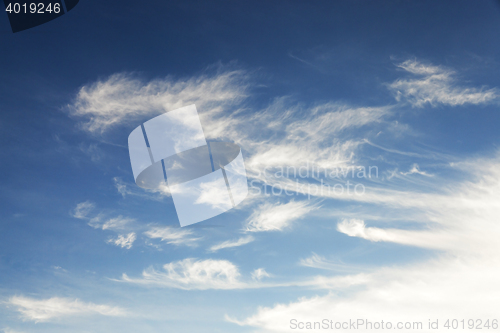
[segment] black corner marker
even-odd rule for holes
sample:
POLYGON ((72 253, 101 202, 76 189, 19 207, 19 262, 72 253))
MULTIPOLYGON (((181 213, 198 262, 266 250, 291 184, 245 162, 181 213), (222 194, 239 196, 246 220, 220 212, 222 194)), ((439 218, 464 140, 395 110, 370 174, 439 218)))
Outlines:
MULTIPOLYGON (((14 33, 35 27, 36 26, 43 24, 65 14, 62 0, 33 0, 29 1, 11 0, 4 0, 7 15, 8 15, 12 30, 14 33)), ((67 11, 73 9, 80 0, 66 0, 65 2, 67 11)))

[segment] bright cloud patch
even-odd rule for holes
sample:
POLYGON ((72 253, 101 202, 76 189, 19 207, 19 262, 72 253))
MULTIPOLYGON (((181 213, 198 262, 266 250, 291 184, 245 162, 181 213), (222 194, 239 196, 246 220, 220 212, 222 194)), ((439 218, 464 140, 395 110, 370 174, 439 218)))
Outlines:
POLYGON ((123 309, 106 305, 102 305, 90 303, 84 303, 77 299, 60 298, 56 297, 48 299, 39 300, 31 298, 19 296, 14 296, 9 299, 7 303, 17 309, 22 315, 24 319, 37 322, 44 322, 59 318, 77 315, 86 315, 97 314, 107 316, 123 316, 127 313, 123 309))
POLYGON ((84 201, 86 202, 79 203, 74 210, 73 215, 72 213, 73 217, 80 219, 85 219, 90 212, 95 208, 95 204, 89 201, 84 201))
MULTIPOLYGON (((328 295, 300 299, 288 304, 280 304, 267 308, 259 308, 255 314, 241 321, 229 319, 236 323, 255 327, 272 332, 291 332, 289 324, 293 318, 306 322, 320 321, 324 318, 331 318, 340 321, 347 321, 351 318, 361 318, 379 322, 422 321, 425 325, 430 317, 444 322, 448 318, 496 317, 496 304, 500 294, 497 281, 500 277, 500 245, 498 241, 500 208, 500 158, 490 160, 481 160, 459 163, 455 167, 471 172, 471 181, 450 185, 447 193, 441 194, 383 191, 378 193, 377 198, 368 196, 367 201, 387 207, 397 208, 408 214, 420 210, 429 219, 420 221, 427 226, 421 229, 410 230, 367 227, 362 219, 343 219, 337 226, 339 231, 351 237, 356 237, 375 242, 392 242, 407 245, 441 250, 434 259, 395 267, 379 267, 368 273, 343 276, 353 280, 358 277, 358 283, 343 286, 331 284, 327 287, 333 292, 328 295), (342 291, 341 296, 334 291, 342 291)), ((314 256, 302 261, 302 265, 325 268, 324 258, 314 256)), ((360 331, 372 331, 361 327, 360 331)))
MULTIPOLYGON (((500 248, 498 244, 500 205, 500 163, 498 159, 451 164, 444 155, 434 154, 433 159, 453 169, 469 172, 469 181, 454 183, 428 172, 424 154, 391 149, 369 142, 390 129, 387 120, 394 112, 403 112, 405 107, 486 105, 496 103, 499 93, 496 88, 474 87, 461 84, 454 70, 409 59, 397 66, 408 75, 387 85, 399 103, 388 106, 357 106, 328 102, 322 104, 304 105, 285 97, 277 98, 265 108, 250 112, 231 103, 244 97, 245 83, 240 80, 245 74, 225 71, 216 76, 174 81, 169 79, 146 82, 119 75, 83 88, 72 108, 74 115, 86 117, 85 128, 92 133, 102 132, 140 116, 159 113, 192 103, 198 104, 207 138, 228 140, 237 143, 247 151, 246 166, 249 178, 265 185, 289 185, 290 179, 275 176, 281 168, 300 168, 306 162, 311 166, 328 170, 356 165, 366 143, 387 153, 405 157, 411 166, 407 172, 399 172, 400 164, 383 156, 363 156, 369 159, 391 163, 395 168, 393 180, 399 186, 376 179, 366 180, 366 192, 359 196, 335 195, 318 190, 306 193, 319 198, 327 209, 329 200, 335 200, 337 229, 347 243, 358 237, 368 242, 386 242, 437 250, 435 259, 396 267, 354 268, 316 254, 299 261, 299 266, 329 270, 330 276, 314 276, 273 285, 264 278, 272 276, 262 268, 252 271, 250 283, 241 278, 238 267, 230 261, 210 259, 204 260, 186 259, 165 264, 161 269, 149 268, 138 278, 131 278, 124 274, 121 281, 144 285, 191 290, 256 288, 261 287, 304 287, 332 291, 326 295, 297 299, 289 303, 257 308, 255 315, 233 322, 271 332, 288 332, 290 319, 295 318, 312 322, 335 315, 335 319, 366 318, 376 320, 425 320, 435 317, 494 317, 500 295, 497 286, 500 275, 500 248), (412 219, 412 228, 383 227, 384 218, 390 215, 394 224, 412 219), (220 100, 213 101, 206 91, 219 92, 220 100), (229 112, 222 112, 230 104, 235 107, 229 112), (346 206, 356 206, 343 215, 346 206), (199 102, 192 92, 201 93, 199 102), (426 188, 422 179, 434 186, 426 188)), ((285 203, 272 204, 262 195, 254 199, 267 201, 254 209, 244 226, 247 232, 292 230, 292 224, 309 214, 318 207, 309 201, 292 200, 285 203)), ((192 230, 167 227, 153 227, 143 234, 149 238, 176 245, 197 243, 192 230)), ((214 251, 248 244, 254 238, 249 236, 214 244, 209 250, 214 251)), ((135 194, 122 182, 116 182, 117 189, 123 196, 135 194)), ((300 179, 301 184, 310 184, 310 176, 300 179)), ((82 206, 78 215, 84 218, 86 206, 82 206)), ((202 197, 199 202, 210 202, 211 197, 202 197)), ((403 123, 400 128, 409 129, 403 123)), ((330 232, 336 232, 333 224, 330 232)))
POLYGON ((276 205, 268 204, 261 205, 258 209, 255 210, 248 220, 246 227, 248 231, 256 232, 263 231, 280 231, 290 226, 292 222, 303 217, 311 211, 317 208, 306 201, 302 202, 291 201, 285 204, 280 204, 276 205))
POLYGON ((440 104, 454 106, 469 104, 477 105, 491 103, 499 98, 499 91, 495 89, 464 87, 457 86, 457 81, 454 76, 455 72, 440 66, 436 66, 425 64, 416 60, 408 60, 398 65, 398 67, 418 77, 411 79, 400 79, 389 85, 390 90, 394 93, 397 101, 401 101, 405 100, 415 107, 422 107, 427 104, 432 106, 436 106, 440 104))
POLYGON ((238 247, 249 243, 255 241, 254 237, 250 236, 245 236, 247 237, 242 237, 236 240, 231 240, 222 242, 211 247, 210 246, 210 251, 215 252, 219 250, 227 248, 238 247))
POLYGON ((268 274, 264 268, 261 268, 254 270, 251 275, 254 280, 258 280, 259 281, 265 277, 269 277, 271 276, 269 273, 268 274))
POLYGON ((189 258, 179 261, 170 263, 163 266, 163 271, 158 271, 152 268, 143 271, 142 278, 135 279, 131 278, 124 274, 122 278, 123 281, 146 285, 152 285, 190 290, 193 289, 201 290, 210 289, 237 289, 245 287, 247 285, 239 280, 240 276, 238 268, 232 263, 226 260, 198 260, 189 258))
POLYGON ((321 269, 334 271, 341 272, 348 272, 357 271, 361 268, 356 268, 345 264, 339 261, 327 260, 326 258, 315 253, 313 253, 310 257, 303 259, 299 260, 299 265, 307 267, 321 269))
POLYGON ((106 79, 81 88, 73 104, 69 106, 71 113, 75 116, 82 117, 88 120, 81 125, 88 131, 94 133, 102 133, 115 126, 131 120, 140 116, 150 116, 179 108, 186 105, 195 104, 201 109, 208 108, 216 110, 225 104, 231 103, 244 97, 245 85, 240 83, 245 77, 245 73, 241 71, 223 71, 212 75, 202 75, 192 78, 175 80, 171 78, 160 79, 145 82, 126 73, 113 75, 106 79))
POLYGON ((126 235, 119 235, 116 239, 110 238, 107 242, 115 245, 120 247, 130 249, 136 239, 136 234, 133 232, 126 235))
POLYGON ((144 233, 148 237, 152 239, 159 239, 164 242, 168 244, 178 245, 197 246, 197 241, 201 238, 192 237, 193 231, 190 229, 172 228, 174 227, 154 227, 144 233))

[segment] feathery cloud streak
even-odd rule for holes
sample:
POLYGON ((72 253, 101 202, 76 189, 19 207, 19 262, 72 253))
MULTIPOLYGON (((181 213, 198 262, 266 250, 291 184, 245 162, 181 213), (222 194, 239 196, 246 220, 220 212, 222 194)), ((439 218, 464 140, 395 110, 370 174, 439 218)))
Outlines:
POLYGON ((97 314, 105 316, 126 316, 126 311, 119 307, 90 303, 86 303, 76 299, 63 298, 55 297, 47 299, 36 299, 20 296, 13 296, 8 300, 7 304, 16 308, 22 315, 23 319, 38 322, 45 322, 64 317, 79 315, 88 315, 97 314))

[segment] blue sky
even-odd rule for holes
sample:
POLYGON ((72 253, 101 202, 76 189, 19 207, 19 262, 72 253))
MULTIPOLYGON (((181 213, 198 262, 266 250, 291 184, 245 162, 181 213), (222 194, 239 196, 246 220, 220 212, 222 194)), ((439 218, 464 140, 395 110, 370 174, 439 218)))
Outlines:
POLYGON ((186 1, 114 2, 83 0, 70 13, 41 26, 13 34, 6 15, 0 15, 1 60, 0 65, 1 200, 0 247, 0 330, 7 332, 290 332, 290 319, 313 323, 326 318, 340 322, 359 318, 396 322, 458 319, 498 319, 500 260, 498 243, 500 207, 499 55, 500 5, 493 1, 384 1, 296 1, 216 2, 186 1), (169 193, 147 191, 135 186, 127 148, 127 137, 134 128, 155 116, 191 104, 196 104, 207 140, 236 142, 242 149, 250 186, 250 196, 234 210, 189 227, 181 228, 169 193), (371 177, 283 177, 278 171, 306 166, 331 172, 373 167, 378 173, 371 177), (318 189, 321 184, 347 189, 347 181, 358 186, 360 193, 329 193, 318 189), (278 193, 288 185, 292 194, 265 195, 263 191, 278 193), (293 191, 298 181, 301 194, 293 191))

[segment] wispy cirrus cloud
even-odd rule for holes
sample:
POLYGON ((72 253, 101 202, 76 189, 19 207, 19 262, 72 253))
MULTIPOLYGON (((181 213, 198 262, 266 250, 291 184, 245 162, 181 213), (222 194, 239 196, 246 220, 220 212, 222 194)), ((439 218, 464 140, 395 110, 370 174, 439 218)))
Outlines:
POLYGON ((449 249, 450 244, 458 238, 455 230, 440 228, 439 229, 435 228, 430 230, 412 230, 390 229, 371 227, 366 227, 365 222, 357 219, 346 219, 337 224, 337 230, 340 232, 352 237, 359 237, 374 242, 391 242, 428 248, 437 249, 449 249))
POLYGON ((218 244, 214 245, 209 248, 209 251, 214 252, 215 252, 222 249, 229 248, 237 247, 248 244, 254 241, 255 239, 254 237, 250 235, 251 236, 241 237, 236 240, 230 240, 222 242, 218 244))
POLYGON ((306 201, 291 201, 284 204, 278 204, 276 205, 269 203, 264 204, 255 209, 249 218, 246 223, 246 230, 251 232, 272 231, 281 231, 289 227, 293 221, 300 219, 312 211, 318 208, 316 205, 306 201))
POLYGON ((263 268, 259 268, 255 270, 251 273, 252 279, 259 281, 266 277, 271 277, 271 275, 263 268))
POLYGON ((289 139, 297 140, 308 139, 308 140, 321 141, 328 140, 333 133, 337 134, 347 129, 355 129, 370 124, 381 122, 385 117, 391 113, 392 107, 387 106, 377 107, 351 107, 347 105, 329 102, 310 108, 307 118, 289 123, 286 127, 286 133, 289 139))
MULTIPOLYGON (((243 320, 227 319, 240 325, 250 326, 272 332, 287 332, 291 329, 282 323, 298 317, 303 321, 319 321, 330 316, 333 310, 337 321, 344 321, 353 318, 371 318, 375 321, 426 321, 432 317, 444 321, 452 317, 493 317, 496 301, 500 296, 497 280, 500 276, 500 246, 497 240, 500 229, 498 222, 500 193, 500 156, 489 159, 480 159, 459 163, 453 166, 469 172, 468 180, 446 185, 448 190, 443 193, 419 193, 409 190, 405 192, 385 190, 362 199, 389 209, 400 210, 409 214, 420 211, 422 228, 392 228, 370 227, 363 220, 354 218, 344 219, 337 224, 338 231, 350 236, 364 239, 370 242, 387 242, 438 250, 432 259, 390 267, 373 267, 360 274, 337 276, 345 279, 343 287, 330 277, 316 277, 316 283, 324 279, 324 287, 333 292, 325 296, 302 298, 291 303, 259 308, 255 314, 243 320), (342 290, 342 296, 335 292, 342 290), (468 307, 463 305, 466 299, 468 307)), ((324 258, 314 256, 300 262, 305 266, 325 268, 324 258)), ((447 183, 435 176, 434 181, 447 183)))
POLYGON ((423 176, 432 177, 433 175, 421 170, 420 169, 419 165, 415 163, 415 164, 412 165, 411 169, 407 172, 401 172, 401 174, 406 175, 418 174, 423 176))
POLYGON ((72 216, 79 219, 85 219, 95 207, 95 204, 89 201, 85 201, 85 202, 78 203, 72 213, 72 216))
POLYGON ((95 208, 95 204, 88 201, 78 204, 74 210, 73 217, 86 220, 88 221, 88 225, 96 229, 113 231, 119 234, 115 237, 108 238, 107 243, 118 246, 122 248, 131 249, 137 237, 136 232, 131 230, 137 229, 134 219, 120 215, 112 218, 106 217, 107 214, 101 212, 93 215, 93 217, 89 216, 91 211, 95 208))
POLYGON ((124 198, 128 196, 133 196, 149 200, 158 201, 162 201, 166 197, 170 196, 170 190, 168 186, 164 183, 162 183, 154 189, 146 189, 140 188, 134 183, 125 182, 121 178, 117 177, 113 177, 113 181, 116 189, 120 195, 124 198))
MULTIPOLYGON (((82 87, 74 102, 69 107, 73 115, 88 119, 81 125, 92 133, 104 132, 115 126, 128 123, 139 117, 160 114, 190 104, 197 104, 204 131, 208 139, 225 139, 239 144, 252 154, 246 163, 250 171, 262 171, 266 166, 299 165, 306 160, 323 167, 336 165, 347 162, 359 143, 358 140, 341 140, 335 136, 340 132, 357 129, 370 124, 382 122, 392 111, 392 106, 368 107, 359 107, 331 102, 310 106, 303 105, 289 97, 279 97, 264 109, 248 112, 238 103, 246 98, 249 85, 249 74, 243 70, 234 70, 227 66, 222 66, 212 75, 202 75, 184 79, 165 78, 148 81, 139 80, 128 74, 118 74, 82 87), (325 142, 330 142, 330 150, 321 149, 325 142), (268 140, 269 135, 275 137, 272 141, 268 140), (301 149, 305 145, 309 146, 307 150, 301 149), (231 108, 231 114, 227 115, 227 110, 231 108)), ((126 187, 116 186, 123 195, 130 194, 126 187)))
MULTIPOLYGON (((351 138, 340 137, 340 134, 351 133, 371 124, 383 123, 392 113, 392 106, 361 107, 333 102, 311 105, 299 103, 290 97, 278 97, 263 109, 250 112, 239 103, 246 98, 246 92, 249 86, 249 76, 244 70, 233 70, 226 66, 221 66, 216 74, 177 80, 169 78, 146 81, 137 80, 128 75, 119 75, 84 86, 70 108, 74 114, 89 119, 83 126, 93 133, 106 131, 116 125, 125 124, 141 116, 163 113, 188 104, 197 104, 205 135, 209 140, 218 139, 232 141, 243 147, 247 153, 245 161, 248 176, 264 183, 269 181, 264 175, 266 170, 281 167, 301 167, 307 162, 313 167, 330 168, 351 165, 358 147, 363 144, 362 138, 351 135, 351 138), (216 101, 207 96, 216 92, 218 96, 216 101), (200 97, 186 98, 192 94, 200 97)), ((131 190, 121 179, 115 178, 115 184, 119 192, 124 196, 131 195, 148 196, 148 192, 131 190)), ((163 194, 168 195, 168 190, 150 198, 158 201, 163 194)), ((199 198, 205 200, 211 198, 199 198)))
POLYGON ((202 74, 193 77, 176 79, 169 77, 147 81, 141 79, 129 73, 116 74, 81 88, 72 104, 68 105, 71 115, 85 119, 81 124, 84 129, 92 133, 102 133, 114 127, 140 117, 157 115, 190 104, 196 104, 202 108, 209 108, 215 111, 220 110, 221 106, 238 101, 245 97, 246 79, 247 74, 243 71, 220 68, 212 74, 202 74))
POLYGON ((174 245, 197 246, 197 242, 202 238, 193 237, 193 231, 190 229, 172 228, 174 227, 153 227, 144 233, 144 235, 151 239, 158 239, 165 243, 174 245))
POLYGON ((116 217, 110 218, 106 217, 106 214, 102 213, 93 214, 94 216, 90 214, 95 208, 95 204, 89 201, 88 201, 87 201, 78 204, 73 211, 72 216, 76 218, 88 221, 88 225, 92 227, 98 229, 107 230, 122 230, 135 221, 134 219, 126 217, 120 215, 116 217))
MULTIPOLYGON (((116 233, 116 237, 109 237, 106 242, 126 249, 131 249, 136 240, 138 234, 142 234, 150 240, 157 239, 164 243, 179 246, 181 245, 194 247, 198 246, 198 243, 203 237, 195 237, 193 229, 184 229, 167 226, 161 226, 141 225, 133 218, 121 215, 109 217, 109 212, 104 212, 94 213, 93 216, 89 213, 95 208, 95 204, 86 201, 77 205, 72 214, 75 217, 88 221, 87 224, 93 228, 105 231, 111 231, 116 233)), ((146 244, 160 249, 160 247, 146 240, 146 244)))
MULTIPOLYGON (((291 303, 259 308, 256 314, 236 323, 275 332, 288 331, 286 324, 292 317, 315 321, 330 317, 333 310, 338 318, 367 317, 413 319, 418 315, 426 319, 436 315, 493 317, 499 295, 496 287, 499 276, 498 220, 499 184, 498 161, 477 161, 470 169, 479 171, 472 180, 456 185, 433 175, 433 181, 441 187, 440 191, 413 190, 407 187, 403 190, 392 190, 374 181, 362 196, 331 195, 318 191, 308 193, 323 199, 332 199, 377 209, 398 211, 400 215, 414 216, 416 211, 423 227, 411 230, 370 226, 370 221, 354 217, 341 219, 336 228, 347 236, 360 238, 370 242, 386 242, 440 250, 440 255, 434 260, 397 267, 372 269, 370 273, 336 276, 317 276, 306 281, 297 281, 279 285, 312 287, 332 290, 331 294, 296 300, 291 303), (463 299, 469 300, 474 312, 464 313, 463 299)), ((286 180, 262 177, 265 171, 281 167, 300 167, 307 161, 316 167, 329 168, 353 165, 360 146, 371 143, 366 132, 390 117, 394 108, 408 104, 415 107, 434 106, 488 105, 495 102, 499 96, 497 88, 467 87, 462 84, 453 70, 408 59, 399 65, 410 77, 397 80, 387 86, 399 102, 396 106, 359 107, 329 102, 320 105, 304 106, 287 97, 278 98, 264 109, 251 112, 235 107, 230 114, 222 112, 227 104, 223 102, 214 108, 198 106, 207 138, 229 139, 243 146, 248 153, 245 159, 249 177, 271 184, 285 184, 286 180)), ((227 261, 187 259, 165 265, 161 270, 147 269, 140 278, 130 278, 124 274, 122 281, 133 283, 184 289, 232 289, 278 285, 244 281, 235 264, 227 261)), ((127 80, 106 80, 83 88, 95 97, 102 93, 105 103, 89 103, 80 115, 97 118, 99 122, 88 121, 84 126, 93 133, 99 133, 140 116, 156 114, 147 98, 152 97, 146 86, 161 86, 169 81, 123 85, 127 80), (106 109, 115 102, 121 108, 130 90, 134 106, 115 116, 119 109, 106 109), (119 93, 115 95, 108 90, 116 88, 119 93), (140 107, 150 111, 137 111, 140 107)), ((257 208, 244 224, 248 231, 288 230, 292 224, 312 211, 306 202, 292 201, 287 204, 264 204, 257 208)), ((299 262, 304 266, 336 270, 335 263, 314 255, 299 262)), ((168 231, 163 237, 161 232, 153 232, 154 238, 175 244, 179 239, 168 231)), ((237 80, 228 91, 244 91, 245 84, 237 80)), ((424 175, 418 166, 406 173, 424 175)), ((229 95, 228 101, 237 101, 243 94, 229 95)), ((160 110, 171 110, 182 105, 169 104, 160 110)), ((421 158, 422 154, 406 153, 407 158, 421 158)), ((79 101, 94 101, 82 95, 79 101)), ((394 149, 385 149, 390 153, 403 153, 394 149)), ((189 104, 198 102, 189 99, 189 104)))
POLYGON ((262 281, 265 278, 269 278, 274 277, 263 268, 259 268, 252 271, 249 277, 242 277, 238 267, 233 263, 227 260, 213 259, 209 259, 201 260, 193 258, 188 258, 166 264, 159 270, 153 267, 143 270, 141 277, 133 278, 124 273, 120 279, 116 279, 113 281, 131 283, 136 285, 188 290, 206 290, 210 289, 219 290, 244 289, 253 289, 283 287, 296 287, 318 289, 345 288, 347 287, 365 284, 368 278, 366 274, 361 274, 346 276, 336 276, 330 277, 321 275, 299 279, 292 279, 285 281, 262 281))
MULTIPOLYGON (((176 80, 169 78, 146 81, 138 80, 129 75, 119 75, 83 87, 71 107, 74 113, 90 118, 86 126, 93 131, 104 131, 113 126, 129 122, 139 115, 165 112, 187 104, 197 103, 206 138, 230 140, 243 146, 248 153, 245 162, 248 176, 271 185, 276 180, 263 175, 268 171, 281 167, 302 167, 306 161, 312 167, 329 169, 351 165, 356 162, 356 151, 367 142, 364 132, 354 132, 364 128, 385 122, 396 106, 354 106, 332 102, 309 106, 296 102, 290 97, 279 97, 263 109, 248 112, 237 104, 244 99, 249 86, 248 75, 244 70, 233 70, 222 65, 215 74, 176 80), (215 89, 219 96, 215 102, 206 93, 207 89, 215 89), (200 104, 195 99, 185 98, 200 93, 200 104), (211 88, 206 88, 213 82, 218 82, 211 88), (224 112, 231 108, 231 113, 224 112), (176 102, 183 101, 182 105, 176 102)), ((415 106, 444 104, 450 105, 481 104, 493 102, 498 96, 497 89, 462 88, 459 83, 454 71, 443 67, 423 63, 413 58, 396 65, 417 78, 400 79, 388 85, 400 101, 407 100, 415 106)), ((122 195, 138 195, 147 193, 131 191, 123 182, 117 180, 117 188, 122 195)), ((424 174, 415 170, 410 172, 424 174)), ((168 190, 163 194, 168 195, 168 190)))
POLYGON ((123 230, 126 226, 135 221, 134 219, 126 217, 124 217, 120 215, 116 217, 107 219, 106 220, 102 222, 98 220, 90 219, 92 220, 88 223, 92 226, 98 228, 102 228, 102 230, 108 230, 106 229, 115 230, 123 230))
MULTIPOLYGON (((384 321, 393 323, 402 322, 415 322, 420 321, 426 324, 430 318, 435 318, 444 323, 447 318, 466 318, 473 316, 493 318, 496 314, 493 306, 498 296, 498 288, 492 287, 497 285, 498 267, 487 267, 482 263, 454 258, 443 258, 431 262, 400 267, 379 269, 375 272, 364 276, 344 276, 347 283, 329 286, 332 292, 324 296, 304 297, 286 304, 277 304, 271 307, 260 307, 255 314, 242 320, 226 316, 227 320, 240 325, 254 327, 266 332, 291 332, 289 324, 291 319, 299 319, 303 322, 320 322, 325 318, 331 318, 341 323, 353 318, 361 318, 376 322, 384 321), (356 283, 348 284, 349 279, 356 283), (468 301, 464 307, 464 299, 468 301), (335 318, 331 315, 334 310, 335 318), (353 280, 358 277, 358 281, 353 280)), ((374 330, 361 326, 357 331, 374 332, 374 330)))
POLYGON ((380 123, 392 113, 392 106, 370 107, 358 107, 332 102, 309 106, 298 103, 289 97, 281 97, 274 100, 270 105, 252 114, 237 112, 229 116, 211 112, 202 113, 201 117, 203 121, 205 133, 209 138, 230 140, 239 144, 249 153, 245 160, 245 165, 249 176, 265 182, 264 175, 266 168, 270 171, 278 167, 302 167, 307 161, 311 167, 331 168, 348 165, 353 159, 353 154, 362 142, 362 138, 339 138, 340 134, 354 131, 370 124, 380 123), (305 145, 309 149, 302 149, 305 145))
POLYGON ((107 241, 107 242, 123 248, 131 249, 133 244, 136 239, 136 234, 133 232, 126 235, 119 235, 116 239, 112 238, 107 241))
POLYGON ((314 253, 309 257, 299 260, 299 265, 306 267, 314 268, 333 271, 340 272, 349 272, 360 271, 361 269, 346 264, 338 260, 327 260, 326 258, 315 253, 314 253))
POLYGON ((500 92, 495 88, 484 88, 466 87, 460 86, 457 79, 455 78, 456 72, 441 66, 426 64, 415 59, 409 59, 397 65, 400 68, 418 77, 417 78, 407 79, 399 79, 388 85, 389 89, 394 93, 397 101, 406 101, 415 107, 424 107, 426 104, 431 106, 444 105, 456 106, 470 104, 474 105, 489 104, 498 99, 500 92))
POLYGON ((97 314, 105 316, 124 316, 128 313, 120 307, 83 302, 77 299, 62 298, 56 297, 45 299, 36 299, 20 296, 13 296, 7 301, 7 305, 14 307, 19 312, 20 312, 24 320, 39 322, 46 322, 65 317, 80 315, 93 315, 97 314))
POLYGON ((163 271, 157 271, 153 267, 143 271, 141 278, 130 278, 125 274, 123 274, 121 281, 144 285, 150 285, 190 290, 223 289, 238 289, 246 287, 246 283, 240 281, 240 273, 237 267, 232 263, 226 260, 215 260, 211 259, 203 260, 198 260, 191 258, 179 261, 170 263, 163 266, 163 271))

